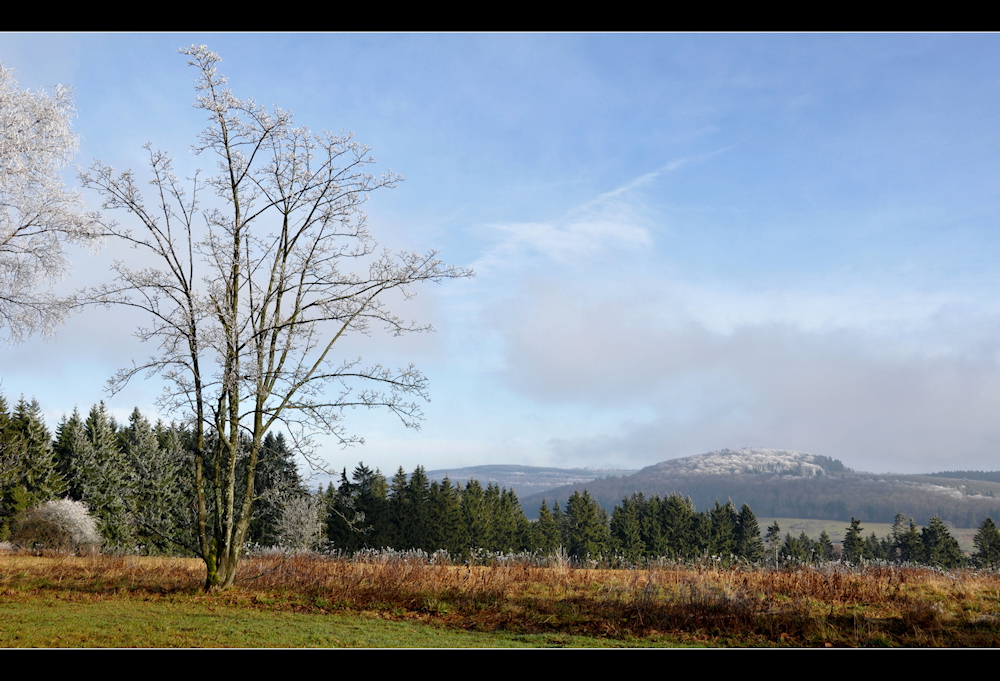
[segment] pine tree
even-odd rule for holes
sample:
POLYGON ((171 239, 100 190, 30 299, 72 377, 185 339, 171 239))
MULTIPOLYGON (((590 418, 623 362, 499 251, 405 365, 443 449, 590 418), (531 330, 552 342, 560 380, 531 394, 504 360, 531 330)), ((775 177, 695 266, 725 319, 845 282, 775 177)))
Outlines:
POLYGON ((468 553, 469 545, 468 531, 462 513, 460 491, 446 475, 442 483, 432 482, 430 490, 430 499, 429 528, 434 548, 446 550, 453 557, 464 557, 468 553))
POLYGON ((408 477, 401 465, 390 482, 388 502, 391 525, 391 538, 389 546, 398 550, 405 550, 414 548, 411 544, 407 532, 409 528, 406 515, 409 511, 409 507, 407 495, 408 477))
POLYGON ((615 550, 621 553, 625 559, 634 564, 639 562, 646 553, 646 548, 641 536, 641 527, 640 518, 645 505, 645 500, 641 492, 635 492, 631 498, 625 497, 620 504, 616 505, 612 513, 610 524, 610 531, 614 544, 615 550))
POLYGON ((352 473, 356 515, 353 527, 362 536, 362 546, 369 548, 381 548, 390 546, 393 531, 389 507, 388 492, 388 482, 378 468, 373 471, 361 462, 352 473))
POLYGON ((777 566, 780 554, 781 543, 780 526, 776 519, 772 524, 768 526, 765 538, 766 546, 769 558, 777 566))
POLYGON ((943 567, 947 569, 959 567, 965 563, 965 557, 958 543, 950 533, 939 516, 935 516, 930 519, 928 526, 921 531, 921 539, 923 547, 923 560, 928 564, 943 567))
POLYGON ((505 552, 513 552, 527 549, 529 544, 528 533, 528 523, 520 503, 514 491, 506 488, 501 488, 497 497, 493 521, 496 530, 494 550, 505 552))
POLYGON ((905 563, 915 563, 922 562, 922 545, 921 536, 914 522, 913 518, 910 518, 906 530, 900 534, 899 540, 896 545, 898 558, 899 561, 905 563))
POLYGON ((479 482, 475 479, 467 481, 461 500, 463 518, 469 535, 470 548, 491 550, 494 543, 494 529, 492 525, 485 492, 479 482))
POLYGON ((834 545, 829 535, 825 529, 823 529, 817 541, 816 546, 817 553, 819 558, 824 561, 831 561, 834 557, 834 545))
POLYGON ((843 544, 843 548, 842 557, 844 561, 854 564, 859 563, 864 557, 864 541, 862 537, 862 532, 861 521, 852 517, 850 526, 848 527, 843 544))
POLYGON ((159 421, 154 428, 136 407, 130 418, 128 427, 121 432, 122 446, 130 476, 127 506, 135 524, 136 539, 145 554, 195 554, 197 543, 195 523, 195 511, 191 504, 194 493, 194 480, 189 462, 190 455, 185 446, 185 432, 178 426, 166 426, 159 421))
MULTIPOLYGON (((247 541, 264 546, 277 546, 279 541, 278 527, 284 512, 285 504, 295 504, 296 512, 301 512, 304 507, 302 499, 309 496, 308 490, 300 478, 294 457, 294 452, 288 447, 283 433, 268 432, 263 439, 254 477, 254 510, 247 533, 247 541)), ((246 459, 241 457, 240 462, 245 470, 246 459)))
POLYGON ((52 438, 42 418, 39 404, 34 399, 29 403, 22 397, 16 406, 12 416, 6 413, 6 406, 0 397, 0 537, 5 537, 9 533, 10 521, 19 514, 44 502, 55 499, 65 492, 66 484, 59 471, 52 445, 52 438))
POLYGON ((537 550, 547 555, 556 551, 561 544, 559 528, 554 515, 549 509, 545 499, 543 499, 540 506, 538 519, 533 525, 533 543, 537 550))
POLYGON ((682 541, 687 528, 678 527, 686 522, 676 517, 668 519, 667 515, 670 511, 665 507, 667 502, 658 495, 654 495, 648 499, 643 499, 643 503, 639 507, 639 524, 640 538, 645 556, 654 558, 671 555, 671 551, 667 536, 668 531, 672 533, 676 531, 681 537, 678 541, 682 541))
POLYGON ((672 494, 660 503, 660 512, 662 532, 663 550, 652 549, 655 556, 665 556, 677 559, 693 558, 701 553, 698 537, 699 516, 690 498, 683 497, 678 494, 672 494))
POLYGON ((397 516, 397 522, 402 538, 401 548, 413 548, 431 551, 439 547, 434 546, 429 525, 430 498, 430 484, 423 466, 419 464, 409 478, 402 492, 402 497, 396 509, 402 509, 401 514, 397 516))
POLYGON ((132 480, 120 443, 117 424, 107 411, 105 404, 101 402, 93 406, 86 421, 82 423, 77 412, 60 426, 57 443, 60 462, 66 464, 69 470, 69 491, 72 498, 85 503, 93 516, 97 518, 98 528, 106 546, 115 551, 132 552, 138 549, 135 520, 128 509, 127 500, 134 496, 130 486, 132 480))
POLYGON ((709 543, 706 552, 727 561, 736 554, 738 514, 731 499, 723 506, 716 500, 714 508, 707 514, 710 520, 709 543))
POLYGON ((356 551, 360 546, 359 535, 354 526, 357 515, 355 506, 356 500, 354 487, 348 479, 345 468, 342 472, 339 484, 336 488, 333 483, 329 483, 322 496, 326 517, 325 523, 326 537, 329 544, 332 548, 349 553, 356 551))
POLYGON ((585 489, 582 494, 576 490, 568 500, 565 515, 568 540, 567 549, 570 555, 579 558, 595 558, 608 552, 610 540, 607 513, 590 495, 585 489))
POLYGON ((736 541, 736 555, 752 563, 757 563, 763 560, 765 549, 760 533, 759 525, 755 515, 749 506, 744 503, 741 508, 738 517, 736 541))
POLYGON ((1000 532, 991 517, 987 517, 980 526, 974 538, 974 545, 976 549, 973 559, 977 566, 987 568, 995 568, 1000 566, 1000 532))

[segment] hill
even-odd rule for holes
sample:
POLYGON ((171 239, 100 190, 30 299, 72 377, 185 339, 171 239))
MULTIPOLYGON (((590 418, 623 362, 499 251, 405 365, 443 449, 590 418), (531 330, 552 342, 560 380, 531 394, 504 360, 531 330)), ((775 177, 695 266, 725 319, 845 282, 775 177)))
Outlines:
POLYGON ((428 479, 442 481, 446 475, 453 482, 459 482, 463 484, 472 479, 478 480, 484 487, 491 482, 514 491, 520 498, 560 487, 589 483, 599 477, 624 477, 636 473, 637 469, 609 469, 536 467, 515 465, 484 465, 468 467, 431 470, 426 472, 428 479))
POLYGON ((853 516, 868 522, 892 522, 897 512, 925 525, 934 514, 959 527, 976 527, 987 515, 1000 519, 1000 483, 984 480, 957 479, 934 475, 879 475, 849 470, 838 460, 796 451, 769 449, 724 450, 664 461, 630 475, 570 484, 521 498, 522 504, 529 516, 535 515, 543 498, 551 505, 556 499, 563 505, 574 490, 586 490, 609 511, 624 498, 640 491, 647 496, 677 493, 690 497, 699 510, 730 498, 738 506, 747 502, 758 516, 811 518, 847 521, 853 516))

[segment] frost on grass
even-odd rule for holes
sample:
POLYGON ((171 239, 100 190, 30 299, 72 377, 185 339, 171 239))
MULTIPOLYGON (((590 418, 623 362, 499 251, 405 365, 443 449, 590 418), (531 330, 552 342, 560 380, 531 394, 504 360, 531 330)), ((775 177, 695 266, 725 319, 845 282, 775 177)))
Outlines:
POLYGON ((84 503, 67 499, 45 502, 24 512, 15 522, 11 539, 14 545, 27 549, 50 549, 79 552, 92 552, 97 550, 101 543, 94 518, 89 514, 87 507, 84 503))

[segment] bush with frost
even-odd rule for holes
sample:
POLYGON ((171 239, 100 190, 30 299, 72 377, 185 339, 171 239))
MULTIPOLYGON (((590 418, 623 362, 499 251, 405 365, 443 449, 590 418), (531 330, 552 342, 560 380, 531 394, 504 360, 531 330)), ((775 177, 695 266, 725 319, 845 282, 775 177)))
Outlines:
POLYGON ((12 543, 26 549, 52 549, 68 551, 95 551, 102 545, 95 520, 89 513, 86 505, 81 502, 64 499, 45 502, 22 513, 15 521, 11 539, 12 543))

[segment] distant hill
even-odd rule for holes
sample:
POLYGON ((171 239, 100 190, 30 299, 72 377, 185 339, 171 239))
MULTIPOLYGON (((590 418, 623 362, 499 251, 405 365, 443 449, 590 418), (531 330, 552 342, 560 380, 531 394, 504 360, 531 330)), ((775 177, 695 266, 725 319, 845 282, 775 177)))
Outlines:
POLYGON ((600 477, 623 477, 636 473, 637 469, 601 469, 579 468, 566 469, 549 467, 537 467, 513 465, 484 465, 459 468, 439 469, 426 472, 428 479, 442 481, 446 475, 453 482, 460 482, 464 485, 470 479, 477 479, 484 487, 491 482, 514 491, 520 498, 564 486, 588 483, 600 477))
POLYGON ((977 527, 988 514, 1000 522, 1000 484, 989 480, 957 479, 934 475, 880 475, 851 471, 836 459, 794 451, 770 449, 723 450, 665 461, 643 469, 631 475, 570 484, 528 496, 519 496, 527 514, 534 518, 543 497, 550 506, 556 499, 563 505, 574 490, 586 490, 609 511, 625 497, 639 491, 647 496, 677 493, 690 497, 699 510, 731 498, 737 507, 746 502, 758 516, 810 518, 849 521, 852 516, 868 522, 892 522, 896 512, 912 518, 919 524, 926 524, 931 516, 937 515, 959 527, 977 527))

